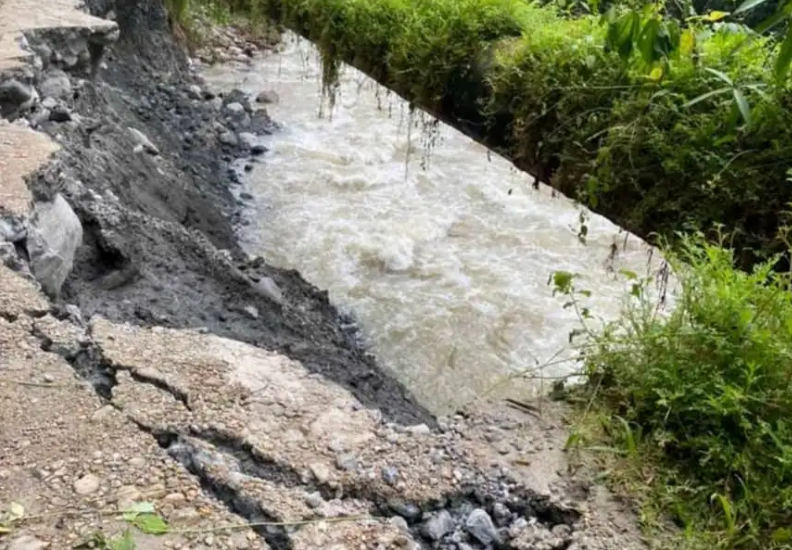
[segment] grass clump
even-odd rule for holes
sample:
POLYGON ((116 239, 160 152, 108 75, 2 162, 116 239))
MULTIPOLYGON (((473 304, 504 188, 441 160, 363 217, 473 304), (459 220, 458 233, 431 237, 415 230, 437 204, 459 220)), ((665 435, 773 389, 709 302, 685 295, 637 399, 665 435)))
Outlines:
MULTIPOLYGON (((792 317, 792 291, 790 274, 776 272, 772 260, 759 264, 750 272, 736 270, 732 250, 707 242, 701 235, 683 238, 679 251, 668 256, 679 283, 674 311, 662 315, 645 293, 646 287, 637 281, 620 318, 600 331, 586 330, 588 338, 583 355, 587 384, 578 392, 587 411, 574 438, 584 447, 615 450, 604 464, 615 484, 640 500, 645 518, 656 528, 668 517, 683 528, 683 542, 674 537, 668 548, 735 548, 755 550, 792 547, 792 317)), ((575 292, 567 277, 559 289, 573 297, 575 292)))

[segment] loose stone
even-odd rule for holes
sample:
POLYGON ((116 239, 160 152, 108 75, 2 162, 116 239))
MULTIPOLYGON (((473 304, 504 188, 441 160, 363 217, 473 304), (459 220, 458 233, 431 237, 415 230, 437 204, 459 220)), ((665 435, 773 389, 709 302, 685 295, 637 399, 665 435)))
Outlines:
POLYGON ((84 495, 92 494, 98 490, 100 486, 100 481, 98 477, 92 474, 88 474, 83 477, 74 483, 74 489, 77 494, 84 495))
POLYGON ((428 539, 433 541, 437 541, 447 534, 453 531, 455 526, 454 521, 449 512, 445 510, 442 510, 424 523, 421 528, 421 534, 428 539))
POLYGON ((496 528, 487 512, 482 509, 475 509, 469 515, 465 523, 466 530, 476 539, 483 544, 488 545, 493 542, 498 540, 498 533, 496 528))

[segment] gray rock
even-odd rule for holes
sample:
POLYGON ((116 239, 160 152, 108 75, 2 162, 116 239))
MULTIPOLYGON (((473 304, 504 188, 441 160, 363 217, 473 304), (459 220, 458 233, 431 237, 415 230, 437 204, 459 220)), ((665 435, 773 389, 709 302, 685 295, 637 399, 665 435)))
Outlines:
POLYGON ((222 144, 230 146, 235 146, 238 144, 238 140, 237 135, 230 131, 226 131, 221 134, 218 139, 222 144))
POLYGON ((413 503, 403 501, 399 499, 394 499, 394 500, 387 502, 391 510, 400 516, 408 520, 417 520, 421 515, 421 511, 419 507, 413 503))
POLYGON ((249 316, 253 319, 258 319, 260 314, 259 313, 258 309, 254 306, 250 305, 243 307, 243 311, 249 316))
POLYGON ((43 288, 50 296, 57 297, 65 280, 71 271, 76 250, 82 244, 83 230, 79 219, 62 195, 57 194, 52 202, 39 202, 34 206, 27 237, 27 249, 29 253, 32 272, 43 288))
POLYGON ((336 466, 340 469, 350 471, 354 471, 357 467, 358 464, 356 456, 352 453, 344 453, 337 456, 336 461, 336 466))
POLYGON ((258 139, 256 135, 252 133, 248 132, 243 132, 239 134, 239 141, 242 146, 247 149, 250 150, 257 145, 258 139))
POLYGON ((55 122, 61 123, 73 120, 71 114, 64 106, 58 105, 50 111, 49 120, 55 122))
POLYGON ((50 542, 45 542, 31 535, 23 535, 11 541, 8 547, 8 550, 44 550, 50 546, 50 542))
POLYGON ((414 435, 427 435, 431 433, 431 429, 424 423, 408 427, 407 430, 410 433, 414 435))
POLYGON ((281 305, 284 303, 284 298, 281 290, 275 282, 275 281, 268 277, 264 277, 254 284, 254 288, 263 296, 281 305))
POLYGON ((509 509, 503 504, 498 502, 493 505, 493 514, 496 522, 500 525, 504 525, 508 523, 511 518, 511 513, 509 509))
POLYGON ((399 477, 399 472, 397 468, 389 465, 382 467, 381 472, 382 479, 387 483, 393 486, 397 481, 399 477))
POLYGON ((31 113, 28 118, 32 126, 36 127, 50 120, 51 112, 48 108, 41 108, 36 110, 36 112, 31 113))
POLYGON ((47 109, 54 109, 58 104, 57 100, 52 97, 45 97, 42 101, 41 103, 42 107, 46 108, 47 109))
POLYGON ((204 98, 204 93, 201 87, 195 84, 192 84, 187 89, 187 95, 192 99, 200 100, 204 98))
POLYGON ((17 242, 23 240, 27 234, 27 229, 20 219, 13 216, 4 216, 0 215, 0 240, 4 240, 10 242, 17 242))
POLYGON ((75 482, 73 486, 76 493, 80 495, 87 495, 96 492, 100 486, 100 481, 98 477, 92 474, 88 474, 75 482))
POLYGON ((331 476, 330 471, 326 464, 322 463, 314 463, 309 466, 310 470, 314 477, 318 482, 323 484, 328 482, 331 476))
POLYGON ((305 497, 305 501, 308 506, 315 509, 320 507, 324 504, 324 500, 319 492, 312 492, 305 497))
POLYGON ((231 113, 235 114, 239 114, 245 112, 245 110, 244 106, 240 103, 237 102, 233 102, 226 105, 225 109, 231 113))
POLYGON ((28 104, 32 105, 32 103, 36 95, 35 89, 20 82, 14 79, 10 79, 0 84, 0 103, 9 104, 15 108, 19 108, 28 104))
POLYGON ((496 528, 492 520, 485 510, 479 508, 472 511, 466 520, 465 524, 465 528, 471 536, 483 544, 488 545, 495 541, 499 541, 499 536, 496 528))
POLYGON ((403 532, 409 533, 409 526, 407 522, 403 517, 399 516, 394 516, 390 518, 389 523, 394 527, 398 529, 403 532))
POLYGON ((58 99, 65 100, 72 97, 73 91, 71 82, 67 74, 60 70, 50 70, 45 76, 40 86, 41 94, 45 97, 52 97, 58 99))
POLYGON ((128 130, 136 143, 135 152, 144 151, 155 156, 160 154, 159 150, 150 140, 145 134, 135 128, 129 127, 128 130))
POLYGON ((263 91, 258 94, 256 98, 256 103, 268 104, 279 103, 279 97, 277 93, 271 90, 267 91, 263 91))
POLYGON ((454 521, 449 512, 445 510, 441 510, 440 512, 426 521, 421 527, 421 534, 428 539, 433 541, 437 541, 447 534, 453 531, 455 527, 454 521))
POLYGON ((571 529, 569 525, 563 524, 559 524, 554 526, 551 530, 552 534, 556 536, 564 538, 568 538, 571 534, 571 529))

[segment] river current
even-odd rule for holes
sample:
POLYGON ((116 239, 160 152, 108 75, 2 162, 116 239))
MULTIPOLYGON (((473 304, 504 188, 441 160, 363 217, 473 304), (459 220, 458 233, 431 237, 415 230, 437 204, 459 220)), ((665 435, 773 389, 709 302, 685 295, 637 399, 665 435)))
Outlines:
POLYGON ((381 364, 391 369, 429 408, 442 413, 482 395, 517 395, 546 390, 555 378, 575 370, 568 334, 579 325, 573 308, 563 309, 564 297, 554 296, 547 280, 556 269, 578 273, 577 285, 593 293, 584 303, 596 316, 612 320, 618 313, 628 285, 618 271, 625 268, 642 275, 657 268, 660 259, 645 243, 601 217, 587 212, 588 235, 583 243, 579 237, 581 207, 542 184, 534 190, 532 178, 457 131, 418 112, 411 114, 406 103, 357 71, 345 67, 332 110, 321 93, 321 64, 312 44, 290 36, 281 52, 257 59, 251 67, 219 66, 205 70, 205 78, 215 86, 241 89, 253 94, 272 89, 280 100, 266 108, 283 129, 265 140, 269 150, 246 179, 245 190, 251 196, 240 238, 248 251, 282 267, 298 269, 310 282, 329 291, 332 302, 360 320, 364 336, 381 364))

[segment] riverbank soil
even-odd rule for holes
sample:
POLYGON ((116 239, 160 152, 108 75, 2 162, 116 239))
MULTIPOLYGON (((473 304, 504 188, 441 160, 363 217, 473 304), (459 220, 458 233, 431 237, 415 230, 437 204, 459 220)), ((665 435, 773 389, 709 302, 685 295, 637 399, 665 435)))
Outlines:
POLYGON ((264 152, 255 136, 277 131, 277 125, 243 93, 217 95, 202 84, 169 30, 166 14, 159 0, 88 0, 90 17, 65 0, 44 5, 19 0, 0 3, 0 108, 4 121, 0 133, 0 550, 33 550, 78 547, 125 549, 300 548, 594 549, 642 547, 629 515, 610 506, 599 489, 566 476, 560 412, 550 408, 539 418, 491 404, 436 420, 359 345, 349 319, 341 319, 323 292, 309 285, 296 272, 277 269, 242 253, 231 230, 238 210, 232 191, 245 167, 264 152))

